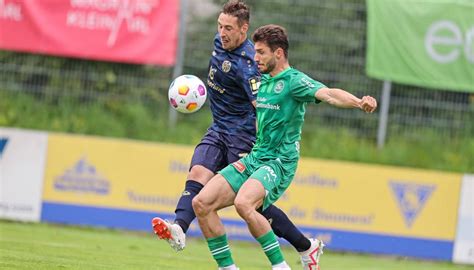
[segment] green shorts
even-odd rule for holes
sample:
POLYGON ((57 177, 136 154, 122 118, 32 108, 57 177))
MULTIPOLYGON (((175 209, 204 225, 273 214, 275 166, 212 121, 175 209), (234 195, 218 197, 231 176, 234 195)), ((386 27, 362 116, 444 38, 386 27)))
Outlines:
POLYGON ((245 181, 251 178, 257 180, 262 183, 266 191, 266 195, 263 204, 263 210, 280 198, 292 181, 297 168, 298 160, 287 162, 283 162, 278 159, 268 160, 264 161, 256 158, 251 154, 250 154, 227 166, 219 172, 227 181, 235 192, 238 193, 238 192, 245 181))

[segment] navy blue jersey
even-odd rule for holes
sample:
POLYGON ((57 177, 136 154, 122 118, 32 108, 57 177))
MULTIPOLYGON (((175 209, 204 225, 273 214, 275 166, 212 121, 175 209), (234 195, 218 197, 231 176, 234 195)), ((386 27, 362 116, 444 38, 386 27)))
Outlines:
POLYGON ((222 48, 222 44, 218 33, 214 40, 214 50, 209 65, 209 71, 207 80, 208 92, 213 119, 213 123, 209 129, 215 131, 233 135, 245 136, 253 140, 255 139, 255 128, 256 122, 255 109, 251 102, 255 100, 260 80, 260 75, 256 63, 253 58, 255 53, 254 47, 251 41, 247 40, 237 48, 231 51, 227 51, 222 48))

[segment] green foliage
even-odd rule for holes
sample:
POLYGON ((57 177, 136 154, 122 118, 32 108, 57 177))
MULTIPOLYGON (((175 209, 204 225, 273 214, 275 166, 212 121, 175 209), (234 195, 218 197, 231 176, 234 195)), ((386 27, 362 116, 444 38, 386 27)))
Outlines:
MULTIPOLYGON (((114 137, 194 145, 198 143, 211 122, 209 109, 205 108, 198 112, 190 115, 178 114, 178 125, 174 128, 168 127, 168 105, 160 103, 146 103, 135 101, 114 100, 98 101, 93 103, 79 104, 73 100, 64 99, 58 104, 44 101, 38 102, 37 98, 27 94, 12 94, 0 96, 0 126, 8 126, 49 131, 96 135, 114 137)), ((450 140, 430 130, 416 130, 412 136, 417 136, 409 140, 407 135, 401 137, 395 136, 389 137, 386 146, 382 149, 377 149, 374 139, 355 133, 343 128, 337 129, 325 127, 324 123, 319 125, 310 119, 306 121, 302 137, 302 156, 328 159, 332 159, 401 166, 463 172, 472 172, 474 165, 474 138, 470 136, 459 136, 450 140)))
POLYGON ((373 140, 359 137, 346 129, 340 129, 338 130, 322 128, 303 132, 302 141, 302 155, 320 158, 389 165, 440 170, 446 171, 469 172, 473 172, 474 166, 474 137, 464 136, 449 141, 430 130, 418 130, 415 136, 420 136, 424 139, 416 140, 409 140, 405 137, 390 137, 383 149, 378 149, 373 140))
POLYGON ((3 95, 0 99, 0 126, 7 126, 67 133, 96 135, 113 137, 128 138, 144 140, 163 141, 178 143, 192 144, 197 143, 210 123, 209 115, 205 111, 196 113, 192 115, 179 115, 179 128, 168 128, 168 104, 162 105, 121 100, 114 100, 98 101, 93 103, 79 104, 73 100, 64 99, 58 104, 42 100, 41 102, 27 94, 18 93, 18 94, 3 95))
MULTIPOLYGON (((184 269, 203 270, 218 269, 210 254, 206 242, 202 240, 188 239, 186 249, 176 254, 163 240, 158 240, 155 235, 142 233, 134 233, 101 229, 69 227, 65 227, 46 224, 16 223, 0 221, 0 269, 33 269, 37 270, 68 269, 78 270, 83 269, 91 270, 98 269, 135 269, 180 270, 184 269)), ((469 266, 463 266, 440 262, 427 262, 402 259, 377 257, 366 255, 340 254, 327 249, 321 259, 321 265, 326 270, 338 270, 342 269, 361 270, 375 269, 394 270, 462 270, 473 269, 469 266)), ((241 269, 249 270, 268 269, 269 263, 257 243, 248 243, 232 241, 230 243, 234 259, 241 269)), ((301 269, 297 252, 286 245, 283 249, 284 257, 293 269, 301 269)))

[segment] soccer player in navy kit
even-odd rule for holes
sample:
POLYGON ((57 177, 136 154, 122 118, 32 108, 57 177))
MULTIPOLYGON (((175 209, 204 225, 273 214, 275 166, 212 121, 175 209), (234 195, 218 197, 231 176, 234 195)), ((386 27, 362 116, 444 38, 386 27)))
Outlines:
MULTIPOLYGON (((191 223, 196 217, 192 205, 192 200, 214 175, 229 164, 233 163, 250 152, 255 141, 256 125, 255 107, 256 103, 256 96, 260 82, 260 74, 254 60, 255 50, 252 42, 247 39, 247 34, 249 23, 249 10, 246 4, 237 0, 232 0, 224 5, 218 19, 218 32, 214 39, 214 48, 210 61, 207 82, 209 99, 213 118, 213 122, 199 144, 195 148, 184 192, 179 200, 175 211, 176 215, 175 220, 171 223, 158 217, 153 219, 152 223, 155 233, 162 239, 166 240, 176 252, 185 248, 185 234, 191 223)), ((278 207, 271 205, 261 213, 269 220, 272 220, 271 225, 276 235, 285 239, 289 242, 304 256, 311 256, 311 250, 321 247, 321 243, 316 239, 307 239, 278 207)), ((231 267, 219 265, 221 269, 235 269, 231 267)), ((228 241, 225 239, 216 239, 215 241, 228 241)), ((213 243, 209 243, 211 251, 213 243)), ((306 269, 310 269, 302 263, 306 269)), ((219 257, 219 254, 212 255, 219 257)))

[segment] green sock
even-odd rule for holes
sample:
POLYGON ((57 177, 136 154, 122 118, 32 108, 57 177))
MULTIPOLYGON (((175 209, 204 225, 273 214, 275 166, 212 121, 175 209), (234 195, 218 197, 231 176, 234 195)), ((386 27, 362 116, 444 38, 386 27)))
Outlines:
POLYGON ((229 246, 227 240, 226 234, 223 235, 218 237, 212 238, 208 238, 206 239, 208 244, 208 246, 213 257, 216 261, 219 267, 225 267, 234 264, 229 246))
POLYGON ((260 244, 265 253, 265 254, 270 261, 272 265, 275 265, 283 262, 284 260, 283 254, 282 254, 279 243, 273 231, 269 231, 269 232, 257 238, 257 240, 260 244))

